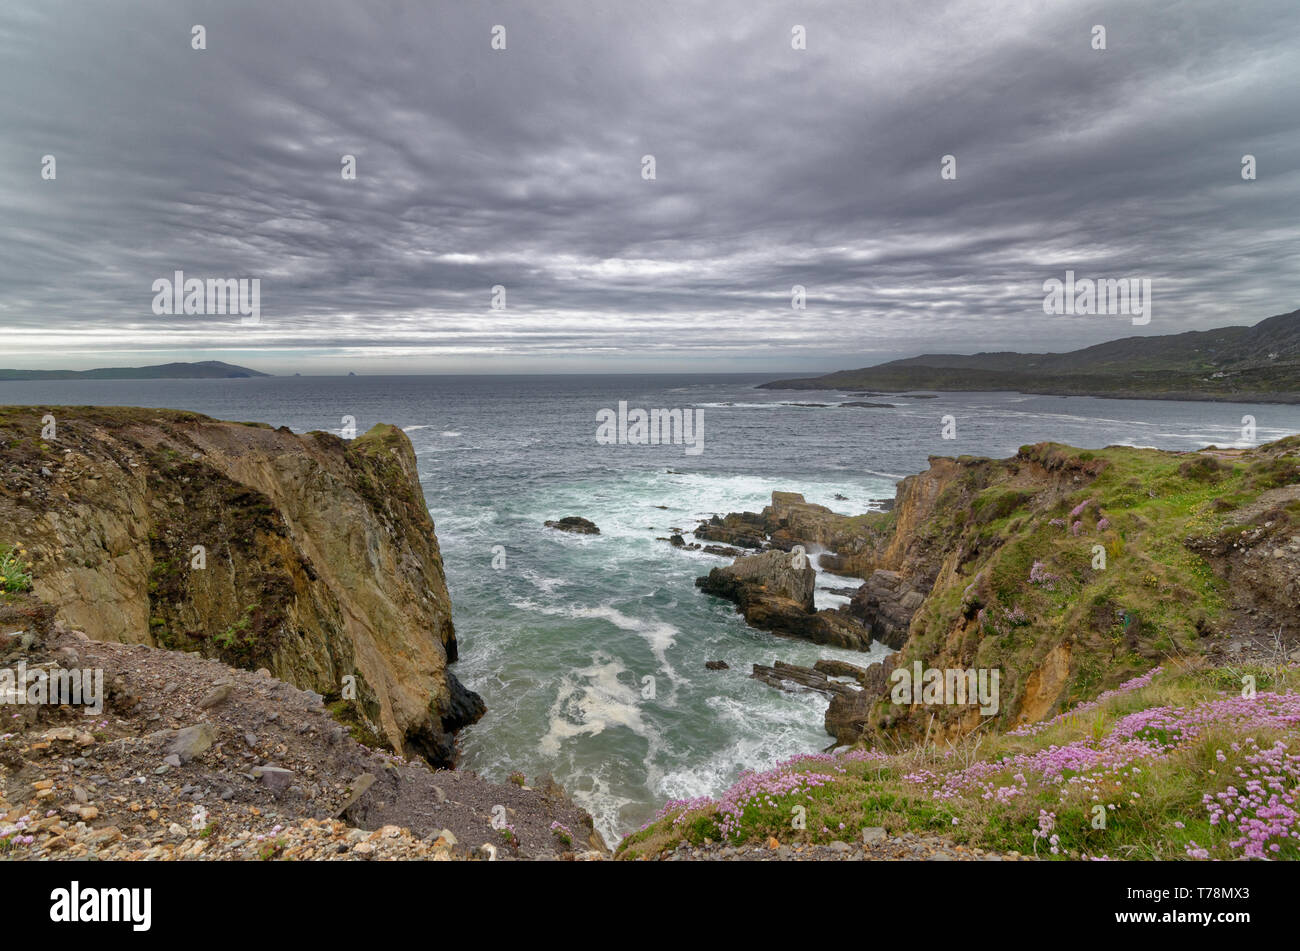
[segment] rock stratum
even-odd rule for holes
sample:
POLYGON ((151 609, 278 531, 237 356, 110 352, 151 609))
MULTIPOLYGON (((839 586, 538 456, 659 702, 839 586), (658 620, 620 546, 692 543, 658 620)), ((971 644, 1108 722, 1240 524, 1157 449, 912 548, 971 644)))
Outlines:
POLYGON ((408 438, 397 428, 380 424, 350 443, 324 431, 297 435, 287 428, 219 421, 195 413, 135 408, 67 407, 0 407, 0 518, 7 543, 21 550, 32 571, 35 597, 51 606, 57 619, 93 639, 194 652, 246 670, 266 669, 277 679, 339 703, 337 710, 402 756, 419 755, 437 768, 455 762, 454 732, 482 716, 483 701, 460 684, 449 667, 458 653, 441 556, 408 438))

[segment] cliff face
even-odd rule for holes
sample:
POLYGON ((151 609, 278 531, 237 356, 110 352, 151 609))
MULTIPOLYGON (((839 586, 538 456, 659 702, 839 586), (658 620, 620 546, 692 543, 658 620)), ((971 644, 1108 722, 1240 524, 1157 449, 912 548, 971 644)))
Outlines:
MULTIPOLYGON (((876 541, 876 557, 851 609, 868 627, 895 632, 893 666, 999 670, 1001 701, 995 720, 1004 727, 1033 722, 1118 684, 1170 656, 1269 654, 1294 650, 1300 631, 1294 596, 1300 585, 1300 439, 1293 438, 1246 451, 1212 449, 1183 454, 1119 447, 1091 452, 1053 444, 1026 446, 1012 459, 932 459, 930 470, 899 483, 892 535, 876 541)), ((827 722, 846 742, 873 730, 956 735, 987 720, 969 705, 894 704, 882 688, 838 701, 827 722)))
POLYGON ((37 596, 54 606, 63 621, 94 638, 199 652, 248 669, 267 668, 278 678, 345 703, 344 709, 400 752, 420 754, 436 765, 451 765, 455 755, 452 733, 482 715, 482 701, 461 686, 447 666, 456 659, 456 642, 442 562, 408 439, 394 427, 378 426, 351 443, 319 431, 300 436, 261 425, 220 422, 194 413, 130 408, 51 407, 0 409, 0 522, 7 542, 26 549, 37 596))
MULTIPOLYGON (((1245 451, 1209 449, 1189 454, 1120 447, 1088 452, 1050 443, 1026 446, 1008 460, 933 457, 928 470, 899 482, 891 511, 857 516, 841 515, 783 492, 761 513, 728 516, 708 523, 712 531, 788 550, 794 543, 833 549, 819 556, 820 566, 865 579, 846 612, 870 637, 898 650, 882 664, 853 672, 863 690, 831 689, 826 729, 844 744, 887 731, 896 740, 960 735, 993 720, 1000 729, 1034 722, 1146 671, 1166 657, 1206 655, 1221 660, 1294 656, 1300 632, 1300 436, 1245 451), (913 672, 918 661, 922 670, 999 672, 997 711, 983 714, 975 704, 920 700, 894 703, 889 676, 897 666, 913 672)), ((800 683, 820 682, 806 670, 800 683)), ((720 579, 732 569, 714 569, 720 579)))

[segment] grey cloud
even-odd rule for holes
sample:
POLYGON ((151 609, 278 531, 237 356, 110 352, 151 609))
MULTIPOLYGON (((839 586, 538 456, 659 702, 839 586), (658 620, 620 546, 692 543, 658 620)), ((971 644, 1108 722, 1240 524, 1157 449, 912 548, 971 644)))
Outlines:
POLYGON ((1252 321, 1296 307, 1300 280, 1294 261, 1300 193, 1300 140, 1293 91, 1300 86, 1300 9, 1291 1, 1241 3, 842 2, 558 3, 150 2, 111 4, 9 1, 0 12, 0 209, 0 324, 8 366, 93 365, 239 353, 253 367, 306 370, 329 353, 372 369, 432 370, 590 367, 827 369, 928 350, 1064 349, 1133 331, 1119 322, 1044 317, 1041 281, 1064 272, 1153 278, 1156 317, 1142 332, 1159 333, 1252 321), (260 277, 264 320, 254 329, 220 317, 157 317, 150 312, 151 283, 181 268, 189 276, 260 277), (808 287, 808 311, 790 312, 790 285, 808 287), (1241 155, 1258 157, 1259 181, 1240 181, 1241 155), (939 181, 941 155, 957 156, 958 181, 939 181), (40 156, 57 156, 58 181, 39 180, 40 156), (341 155, 357 155, 359 180, 340 180, 341 155), (490 311, 489 288, 506 285, 509 309, 490 311), (189 49, 193 23, 207 27, 208 50, 189 49), (1107 26, 1107 51, 1089 48, 1092 24, 1107 26), (808 50, 790 50, 791 25, 807 27, 808 50), (508 50, 490 50, 489 29, 507 26, 508 50), (640 157, 656 156, 658 180, 641 181, 640 157))

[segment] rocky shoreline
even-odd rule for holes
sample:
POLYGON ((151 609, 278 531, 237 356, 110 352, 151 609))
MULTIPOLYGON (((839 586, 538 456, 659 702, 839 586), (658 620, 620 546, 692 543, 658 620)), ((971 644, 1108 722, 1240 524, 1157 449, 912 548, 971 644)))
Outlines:
MULTIPOLYGON (((86 668, 103 671, 106 706, 92 718, 74 706, 21 702, 0 745, 0 836, 10 857, 155 859, 250 858, 486 860, 606 858, 611 854, 587 815, 547 776, 495 784, 455 769, 455 732, 484 715, 483 702, 450 672, 458 652, 441 558, 407 438, 382 425, 352 441, 162 410, 0 407, 0 514, 29 573, 0 602, 0 657, 53 677, 86 668), (35 439, 47 417, 58 419, 59 436, 35 439)), ((702 594, 728 600, 754 628, 848 650, 892 649, 882 662, 755 665, 748 675, 776 689, 817 691, 829 700, 824 724, 834 749, 953 742, 984 726, 1002 732, 1035 723, 1175 656, 1229 662, 1300 657, 1300 436, 1252 449, 1174 453, 1118 447, 1089 452, 1044 442, 1003 460, 932 457, 928 470, 900 481, 894 498, 852 516, 780 491, 762 511, 715 515, 698 525, 689 544, 677 528, 665 542, 734 559, 695 581, 702 594), (987 718, 969 704, 894 703, 887 694, 892 672, 903 665, 1000 671, 1001 707, 987 718), (816 608, 817 567, 860 581, 840 608, 816 608)), ((683 844, 668 860, 768 860, 1004 857, 964 852, 945 837, 903 834, 865 843, 683 844)), ((599 536, 595 522, 571 515, 545 524, 556 531, 599 536)))
POLYGON ((984 722, 971 708, 893 704, 886 695, 895 666, 921 662, 925 668, 997 668, 1002 674, 1001 724, 1008 728, 1039 719, 1172 654, 1201 651, 1211 658, 1241 660, 1294 652, 1300 631, 1294 607, 1300 592, 1300 439, 1294 437, 1254 449, 1178 453, 1123 448, 1089 452, 1047 443, 1026 447, 1007 460, 932 457, 928 471, 901 480, 893 504, 859 515, 840 514, 790 492, 775 492, 764 510, 712 516, 695 529, 696 535, 752 551, 696 580, 702 592, 733 602, 752 627, 837 647, 865 650, 878 643, 896 652, 864 668, 842 663, 834 675, 826 666, 755 665, 751 676, 776 687, 818 690, 830 699, 824 725, 837 746, 927 735, 959 736, 984 722), (1178 572, 1159 573, 1145 546, 1165 547, 1172 539, 1193 566, 1199 556, 1212 572, 1202 593, 1192 591, 1178 572), (814 558, 822 569, 863 579, 845 607, 816 610, 814 558), (1168 492, 1203 497, 1194 510, 1173 512, 1126 472, 1160 470, 1168 492), (1032 611, 1031 604, 1052 612, 1064 588, 1072 590, 1069 625, 1032 611), (1176 635, 1142 619, 1177 611, 1176 635), (1220 589, 1229 595, 1223 608, 1216 607, 1220 589), (1210 515, 1227 528, 1207 529, 1210 515), (1035 631, 1032 641, 1018 635, 1021 628, 1035 631))

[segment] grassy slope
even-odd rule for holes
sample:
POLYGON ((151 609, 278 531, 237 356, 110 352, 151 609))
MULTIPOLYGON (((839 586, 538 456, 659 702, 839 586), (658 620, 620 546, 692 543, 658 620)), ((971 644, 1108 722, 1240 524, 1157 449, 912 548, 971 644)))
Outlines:
MULTIPOLYGON (((1002 697, 1015 698, 1050 651, 1065 644, 1071 655, 1067 701, 1085 699, 1149 668, 1165 656, 1199 652, 1204 630, 1222 617, 1227 607, 1223 581, 1183 541, 1189 537, 1239 530, 1235 512, 1269 488, 1300 480, 1300 436, 1237 459, 1121 447, 1085 452, 1054 444, 1023 447, 1014 464, 970 459, 964 481, 951 486, 924 530, 963 551, 965 560, 928 598, 914 622, 899 664, 921 659, 927 666, 1000 668, 1002 697), (1068 486, 1076 473, 1084 473, 1076 490, 1056 493, 1022 477, 1027 461, 1064 474, 1068 486), (1097 545, 1105 551, 1105 568, 1099 568, 1097 545)), ((877 706, 876 725, 919 734, 925 717, 900 722, 899 711, 886 701, 877 706)), ((1300 502, 1274 516, 1272 530, 1283 531, 1300 523, 1300 502)), ((1011 726, 1022 710, 1005 700, 996 725, 1011 726)), ((957 714, 952 708, 939 708, 939 722, 957 714)))

